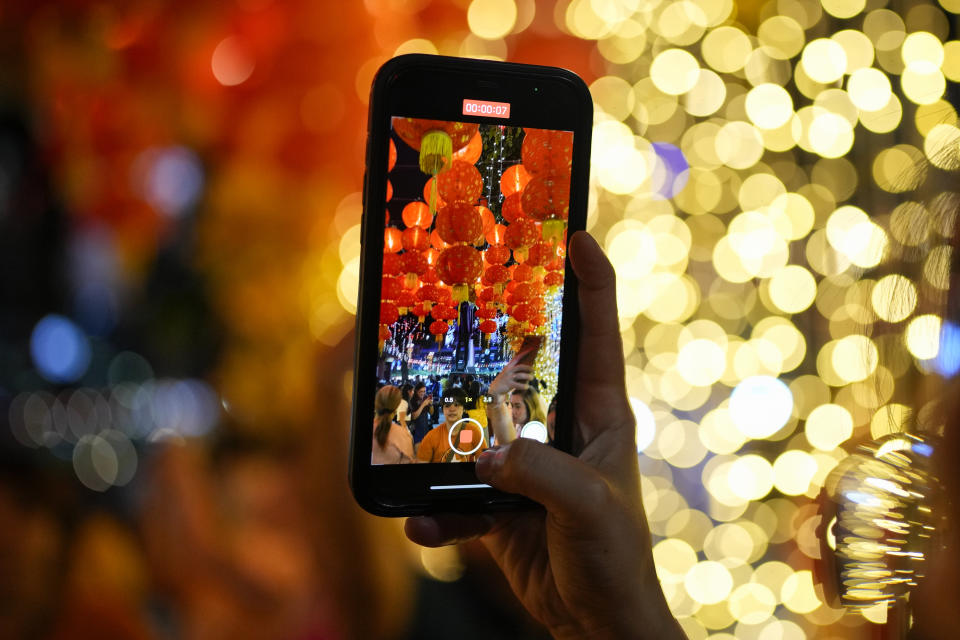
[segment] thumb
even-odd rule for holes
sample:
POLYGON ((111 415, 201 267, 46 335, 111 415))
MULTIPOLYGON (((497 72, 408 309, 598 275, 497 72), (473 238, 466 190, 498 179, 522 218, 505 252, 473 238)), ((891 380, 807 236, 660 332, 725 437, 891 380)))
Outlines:
POLYGON ((612 497, 611 487, 599 472, 576 458, 552 447, 530 439, 520 438, 495 450, 486 450, 476 461, 476 474, 479 479, 500 490, 525 496, 541 504, 551 513, 562 520, 582 524, 596 521, 596 516, 601 513, 612 497))

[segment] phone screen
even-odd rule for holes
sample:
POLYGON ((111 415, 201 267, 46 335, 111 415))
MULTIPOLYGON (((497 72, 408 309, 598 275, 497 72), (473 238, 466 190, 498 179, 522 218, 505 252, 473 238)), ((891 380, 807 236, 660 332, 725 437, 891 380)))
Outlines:
MULTIPOLYGON (((383 217, 379 345, 376 369, 377 407, 370 463, 471 462, 492 443, 485 404, 493 400, 487 391, 492 380, 515 358, 533 367, 534 384, 523 409, 512 410, 520 433, 526 424, 546 422, 545 410, 556 393, 560 344, 573 138, 571 131, 509 126, 496 121, 485 123, 418 119, 400 115, 391 118, 386 197, 383 217)), ((464 100, 464 111, 488 111, 492 121, 504 112, 504 103, 464 100)))

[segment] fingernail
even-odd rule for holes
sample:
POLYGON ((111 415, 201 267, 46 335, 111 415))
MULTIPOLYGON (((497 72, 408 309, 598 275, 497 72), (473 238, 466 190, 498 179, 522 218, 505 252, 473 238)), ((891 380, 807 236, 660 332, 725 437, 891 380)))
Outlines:
POLYGON ((482 452, 477 458, 475 466, 475 471, 478 478, 485 479, 490 474, 493 463, 493 459, 496 454, 496 448, 491 448, 482 452))
POLYGON ((478 458, 476 464, 476 474, 479 479, 490 479, 503 464, 509 444, 491 448, 484 451, 478 458))

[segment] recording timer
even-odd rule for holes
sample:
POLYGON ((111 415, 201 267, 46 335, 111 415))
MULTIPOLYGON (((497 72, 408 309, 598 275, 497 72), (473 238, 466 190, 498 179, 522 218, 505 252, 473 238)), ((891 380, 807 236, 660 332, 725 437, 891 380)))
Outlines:
POLYGON ((463 115, 475 115, 502 118, 510 118, 510 103, 468 99, 464 99, 462 111, 463 115))

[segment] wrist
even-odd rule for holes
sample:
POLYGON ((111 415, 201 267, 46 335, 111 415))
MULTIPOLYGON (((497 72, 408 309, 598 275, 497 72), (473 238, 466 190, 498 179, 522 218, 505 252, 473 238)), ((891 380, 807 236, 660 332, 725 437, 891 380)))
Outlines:
POLYGON ((487 406, 502 403, 506 401, 506 394, 504 393, 488 389, 488 394, 491 399, 487 406))

